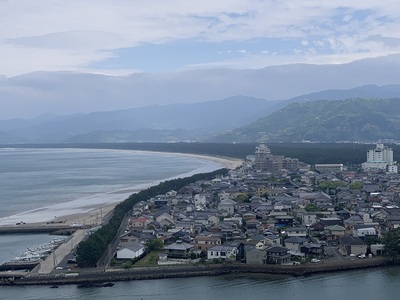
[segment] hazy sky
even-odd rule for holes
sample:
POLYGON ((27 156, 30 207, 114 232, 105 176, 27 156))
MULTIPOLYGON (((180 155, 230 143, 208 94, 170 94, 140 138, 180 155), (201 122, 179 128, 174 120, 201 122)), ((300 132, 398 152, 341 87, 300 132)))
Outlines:
POLYGON ((0 0, 0 73, 9 77, 35 71, 50 71, 61 70, 113 74, 125 74, 135 72, 170 72, 190 68, 224 66, 238 68, 261 68, 265 66, 297 62, 318 63, 341 63, 363 58, 398 53, 400 48, 400 1, 396 0, 312 0, 142 0, 0 0))

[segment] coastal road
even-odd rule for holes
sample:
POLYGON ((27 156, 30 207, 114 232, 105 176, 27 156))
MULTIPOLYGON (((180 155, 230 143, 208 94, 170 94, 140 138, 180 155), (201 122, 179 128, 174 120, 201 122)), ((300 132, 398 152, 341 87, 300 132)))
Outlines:
POLYGON ((66 256, 70 254, 73 248, 81 241, 85 238, 86 234, 86 230, 82 229, 79 229, 65 242, 58 246, 56 250, 51 254, 43 261, 41 262, 37 272, 40 274, 48 274, 52 272, 57 266, 60 262, 64 260, 66 256))

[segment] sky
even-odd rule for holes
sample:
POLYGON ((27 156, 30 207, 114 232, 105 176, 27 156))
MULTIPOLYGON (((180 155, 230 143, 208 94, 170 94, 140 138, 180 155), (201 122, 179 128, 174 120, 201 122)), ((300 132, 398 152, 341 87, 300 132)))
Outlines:
POLYGON ((0 0, 0 74, 10 77, 37 71, 71 71, 113 75, 122 75, 141 72, 152 73, 162 73, 201 68, 225 68, 254 69, 274 65, 297 63, 328 64, 339 64, 370 57, 400 53, 400 1, 396 0, 312 0, 144 0, 140 1, 132 0, 0 0))

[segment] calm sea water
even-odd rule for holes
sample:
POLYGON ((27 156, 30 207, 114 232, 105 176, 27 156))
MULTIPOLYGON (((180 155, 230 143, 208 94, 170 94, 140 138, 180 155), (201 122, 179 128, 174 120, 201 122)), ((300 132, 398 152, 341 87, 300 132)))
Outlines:
POLYGON ((46 221, 58 216, 86 211, 105 204, 124 200, 136 189, 142 188, 179 175, 184 176, 196 173, 207 172, 223 167, 215 162, 196 159, 191 157, 130 151, 100 150, 72 149, 0 149, 0 225, 11 224, 22 221, 27 222, 46 221))
POLYGON ((57 289, 51 289, 47 286, 29 287, 0 287, 2 299, 80 299, 89 300, 94 299, 98 300, 105 299, 131 299, 188 300, 213 300, 226 299, 233 300, 254 299, 311 300, 384 299, 398 299, 400 290, 400 268, 396 267, 339 273, 316 275, 301 278, 259 275, 231 275, 227 276, 139 281, 117 283, 111 288, 92 288, 86 289, 78 288, 74 285, 70 286, 61 286, 57 289))
MULTIPOLYGON (((86 212, 110 203, 124 200, 135 190, 152 185, 169 178, 187 176, 194 173, 207 172, 223 167, 217 163, 184 156, 131 151, 68 149, 0 149, 0 225, 13 224, 22 221, 26 223, 51 220, 56 216, 68 215, 73 213, 86 212)), ((0 263, 13 259, 28 248, 35 248, 50 241, 52 237, 48 235, 0 235, 0 263)))

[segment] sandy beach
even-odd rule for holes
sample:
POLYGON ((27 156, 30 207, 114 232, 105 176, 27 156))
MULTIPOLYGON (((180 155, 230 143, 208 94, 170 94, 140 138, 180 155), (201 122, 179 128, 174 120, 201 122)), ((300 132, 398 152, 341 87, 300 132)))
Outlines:
MULTIPOLYGON (((68 215, 56 218, 55 221, 62 221, 68 224, 84 224, 89 225, 98 224, 98 215, 100 208, 102 211, 102 215, 104 219, 114 208, 118 203, 126 199, 128 197, 125 197, 118 202, 109 203, 107 206, 101 207, 96 207, 91 211, 87 213, 81 213, 68 215)), ((229 169, 235 169, 243 164, 243 160, 233 158, 217 157, 198 155, 193 154, 177 153, 166 153, 168 154, 195 158, 203 160, 209 160, 220 164, 229 169)), ((135 193, 140 191, 140 188, 135 190, 131 190, 129 194, 135 193)), ((165 154, 165 152, 151 152, 154 153, 161 154, 159 153, 165 154)))
MULTIPOLYGON (((143 189, 157 184, 162 181, 158 181, 133 188, 129 188, 117 191, 113 191, 105 194, 91 196, 94 200, 86 199, 90 204, 86 206, 80 206, 79 200, 75 200, 55 205, 51 207, 54 217, 49 218, 48 208, 39 208, 32 211, 24 212, 0 219, 0 226, 18 226, 17 223, 23 222, 24 227, 43 225, 51 226, 55 226, 60 223, 68 225, 88 225, 93 226, 100 225, 102 221, 114 208, 117 204, 123 201, 132 194, 138 192, 143 189), (63 211, 64 215, 57 215, 57 211, 63 211)), ((242 165, 243 160, 232 158, 180 153, 145 151, 134 151, 141 152, 189 157, 200 160, 211 161, 229 169, 234 169, 242 165)))

